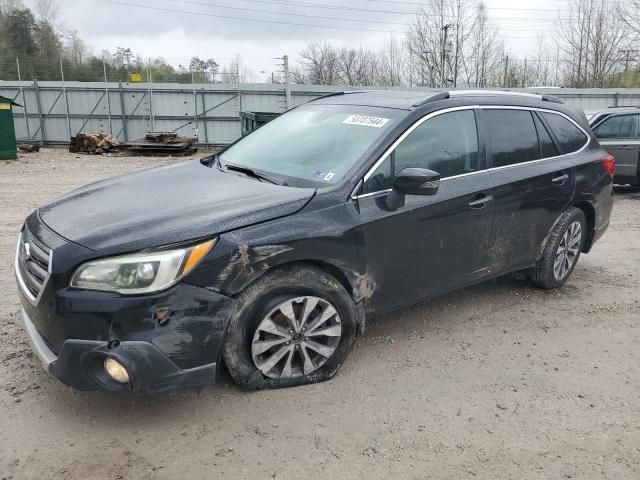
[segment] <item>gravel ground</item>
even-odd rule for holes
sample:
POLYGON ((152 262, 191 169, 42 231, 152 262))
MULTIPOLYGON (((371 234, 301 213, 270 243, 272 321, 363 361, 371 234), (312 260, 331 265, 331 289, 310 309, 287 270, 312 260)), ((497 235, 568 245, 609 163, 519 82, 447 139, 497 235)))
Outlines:
POLYGON ((12 266, 16 237, 22 221, 34 208, 75 187, 112 175, 177 161, 162 159, 75 156, 58 150, 47 150, 10 162, 0 162, 0 428, 0 478, 114 479, 233 478, 406 478, 410 479, 527 478, 640 479, 640 191, 619 190, 610 230, 590 254, 582 257, 569 283, 560 291, 546 292, 531 288, 525 279, 512 276, 462 290, 372 321, 340 373, 331 382, 286 390, 245 393, 227 382, 214 389, 150 398, 74 391, 45 374, 31 354, 17 315, 18 304, 12 266))

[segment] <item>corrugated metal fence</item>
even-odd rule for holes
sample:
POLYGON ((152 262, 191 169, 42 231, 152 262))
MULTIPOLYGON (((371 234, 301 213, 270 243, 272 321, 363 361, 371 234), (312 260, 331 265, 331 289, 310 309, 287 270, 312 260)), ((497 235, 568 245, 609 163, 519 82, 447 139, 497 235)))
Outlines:
MULTIPOLYGON (((26 108, 14 108, 14 119, 18 141, 37 142, 48 144, 65 144, 77 132, 109 132, 121 141, 139 139, 148 131, 177 131, 182 135, 197 136, 199 145, 222 145, 230 143, 240 136, 240 111, 268 112, 283 112, 285 108, 284 85, 270 84, 150 84, 83 82, 21 82, 1 81, 0 95, 12 99, 26 108)), ((640 105, 640 89, 569 89, 541 88, 537 89, 520 89, 516 91, 551 94, 560 97, 567 103, 588 111, 616 105, 640 105)), ((353 87, 300 85, 292 87, 292 105, 297 106, 323 94, 345 90, 353 90, 353 87)))

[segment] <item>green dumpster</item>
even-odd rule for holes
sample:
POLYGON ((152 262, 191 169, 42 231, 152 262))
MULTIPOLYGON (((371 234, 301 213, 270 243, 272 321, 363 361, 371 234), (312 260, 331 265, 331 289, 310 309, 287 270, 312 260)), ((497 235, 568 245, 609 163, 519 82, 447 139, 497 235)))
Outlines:
POLYGON ((15 132, 12 108, 12 105, 21 106, 11 100, 4 97, 0 96, 0 160, 4 160, 17 159, 17 154, 15 132))
POLYGON ((241 124, 241 130, 242 136, 246 135, 280 115, 279 113, 263 112, 240 112, 241 124))

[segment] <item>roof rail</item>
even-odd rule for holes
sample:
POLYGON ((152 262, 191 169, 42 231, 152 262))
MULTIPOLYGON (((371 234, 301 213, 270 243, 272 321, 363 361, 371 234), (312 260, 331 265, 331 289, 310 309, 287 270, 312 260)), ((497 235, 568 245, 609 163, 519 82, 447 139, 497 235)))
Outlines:
POLYGON ((543 101, 561 104, 565 103, 561 100, 561 99, 555 96, 549 95, 541 95, 541 100, 543 101))
POLYGON ((426 104, 429 103, 441 100, 445 100, 450 98, 450 93, 448 92, 440 92, 425 99, 413 104, 412 106, 415 107, 421 106, 426 104))
POLYGON ((616 108, 640 108, 640 106, 636 105, 616 105, 612 106, 608 106, 607 108, 611 109, 616 108))
POLYGON ((455 90, 450 92, 450 97, 475 96, 514 96, 534 98, 541 99, 541 95, 531 93, 523 92, 519 92, 504 90, 455 90))
POLYGON ((542 101, 563 104, 563 101, 557 97, 550 95, 542 95, 524 92, 519 92, 499 90, 453 90, 455 91, 441 92, 430 97, 413 105, 415 107, 436 101, 441 100, 458 97, 469 96, 515 96, 533 98, 542 101))
POLYGON ((360 93, 368 92, 368 90, 354 90, 350 91, 342 91, 334 92, 322 95, 311 100, 308 103, 318 100, 331 97, 344 95, 360 93))

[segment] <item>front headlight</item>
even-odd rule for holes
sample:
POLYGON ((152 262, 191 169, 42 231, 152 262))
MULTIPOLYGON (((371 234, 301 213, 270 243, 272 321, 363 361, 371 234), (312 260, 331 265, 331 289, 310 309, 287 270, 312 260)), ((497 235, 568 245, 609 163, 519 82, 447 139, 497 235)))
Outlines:
POLYGON ((210 250, 214 246, 216 238, 190 247, 177 249, 151 252, 144 252, 88 262, 80 266, 72 276, 70 286, 76 288, 92 290, 115 292, 130 295, 156 292, 170 287, 191 271, 210 250))

